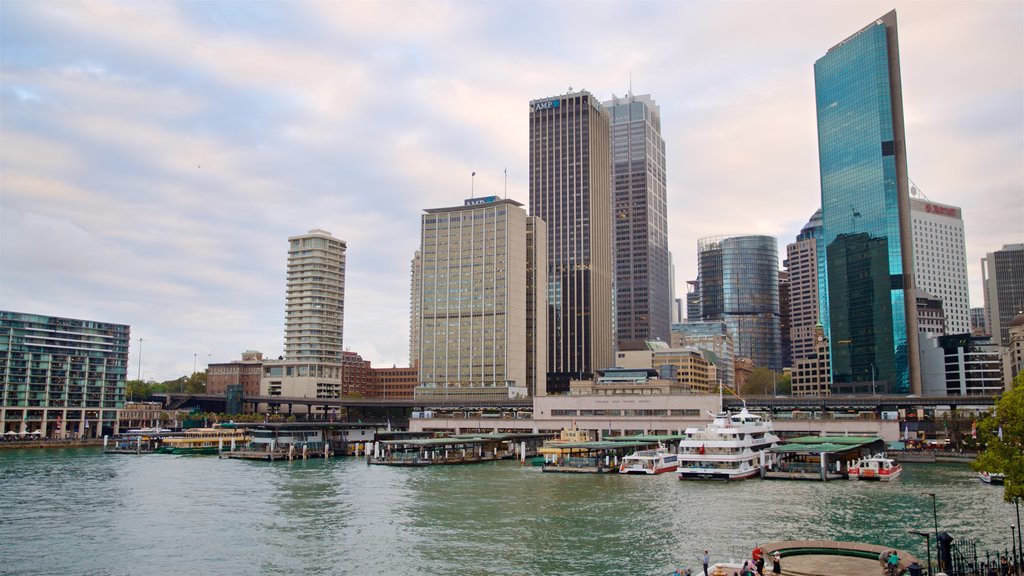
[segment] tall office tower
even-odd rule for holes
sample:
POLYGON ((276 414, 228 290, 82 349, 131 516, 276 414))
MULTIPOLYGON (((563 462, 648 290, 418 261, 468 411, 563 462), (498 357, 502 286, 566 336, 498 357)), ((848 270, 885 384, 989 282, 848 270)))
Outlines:
POLYGON ((611 127, 612 174, 615 238, 614 250, 617 348, 622 349, 640 346, 646 341, 657 338, 667 343, 670 336, 672 289, 670 274, 671 266, 668 248, 665 144, 661 134, 660 109, 649 95, 636 96, 631 93, 621 98, 615 98, 603 104, 609 114, 611 127))
POLYGON ((916 290, 927 292, 933 297, 941 301, 945 320, 944 334, 965 334, 970 332, 970 320, 967 265, 963 222, 960 208, 911 197, 910 202, 913 239, 913 253, 916 290))
POLYGON ((286 308, 285 341, 285 357, 289 360, 309 362, 342 362, 343 336, 346 243, 333 237, 329 232, 316 229, 307 234, 289 238, 286 308))
POLYGON ((0 310, 0 433, 31 434, 36 432, 45 437, 95 437, 116 433, 118 420, 117 410, 125 405, 130 328, 126 325, 0 310))
MULTIPOLYGON (((528 366, 528 359, 539 357, 528 350, 543 344, 543 335, 534 331, 529 342, 527 321, 529 272, 536 264, 529 261, 528 230, 530 217, 517 201, 491 197, 468 199, 463 206, 425 210, 422 220, 422 310, 420 344, 420 385, 415 392, 416 397, 426 400, 432 398, 498 399, 530 395, 531 371, 543 373, 544 367, 528 366)), ((531 299, 536 303, 542 297, 535 293, 531 299)), ((544 290, 537 285, 533 292, 544 290)))
POLYGON ((776 238, 768 236, 748 235, 747 236, 707 237, 698 240, 698 255, 700 302, 703 322, 721 321, 726 323, 734 340, 736 358, 750 358, 754 367, 766 367, 779 372, 782 368, 780 345, 780 322, 778 284, 778 255, 776 238))
POLYGON ((697 280, 686 281, 687 286, 686 303, 686 320, 690 322, 696 322, 701 320, 700 293, 697 280))
POLYGON ((821 238, 821 212, 819 209, 811 218, 798 235, 796 241, 787 245, 787 257, 784 264, 789 273, 790 289, 790 337, 794 367, 796 360, 818 355, 817 330, 821 328, 820 309, 821 288, 824 284, 823 272, 819 267, 818 249, 821 238))
POLYGON ((1017 315, 1024 312, 1024 244, 1003 245, 1001 250, 989 253, 982 259, 982 277, 986 316, 986 329, 996 343, 1005 348, 1010 343, 1008 330, 1011 320, 1017 315))
POLYGON ((614 366, 613 290, 613 239, 609 116, 597 99, 585 91, 530 101, 529 131, 530 213, 546 222, 548 256, 547 279, 548 326, 547 391, 568 392, 570 379, 591 379, 595 369, 614 366))
POLYGON ((985 315, 985 307, 970 307, 970 313, 971 331, 972 335, 979 336, 987 334, 985 315))
POLYGON ((685 323, 673 324, 670 344, 672 348, 679 348, 689 346, 697 348, 707 353, 705 356, 716 365, 716 376, 725 387, 733 388, 735 380, 735 371, 734 342, 729 329, 724 322, 711 322, 693 321, 689 320, 685 323))
POLYGON ((896 15, 893 10, 826 52, 814 65, 824 241, 828 288, 828 335, 831 345, 832 393, 921 393, 911 228, 896 15))
POLYGON ((673 255, 670 250, 668 253, 669 263, 670 303, 671 305, 670 324, 681 322, 683 317, 682 303, 676 296, 676 272, 673 255))
POLYGON ((792 367, 792 360, 791 323, 792 314, 791 307, 791 289, 790 276, 787 270, 778 270, 779 320, 781 367, 792 367))
POLYGON ((409 365, 416 368, 419 358, 419 346, 421 307, 422 302, 421 295, 421 273, 422 263, 420 250, 416 250, 411 263, 410 311, 409 356, 409 365))
POLYGON ((547 396, 547 323, 548 319, 547 304, 547 262, 547 227, 544 221, 532 215, 527 220, 527 307, 526 311, 527 371, 527 383, 531 396, 547 396))

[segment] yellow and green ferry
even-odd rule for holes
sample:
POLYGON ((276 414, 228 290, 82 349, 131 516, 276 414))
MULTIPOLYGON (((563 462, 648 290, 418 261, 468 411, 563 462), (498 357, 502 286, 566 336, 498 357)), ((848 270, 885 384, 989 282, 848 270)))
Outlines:
POLYGON ((181 436, 165 438, 156 452, 164 454, 213 455, 225 450, 232 450, 249 442, 250 437, 248 430, 222 427, 198 428, 186 430, 181 436))

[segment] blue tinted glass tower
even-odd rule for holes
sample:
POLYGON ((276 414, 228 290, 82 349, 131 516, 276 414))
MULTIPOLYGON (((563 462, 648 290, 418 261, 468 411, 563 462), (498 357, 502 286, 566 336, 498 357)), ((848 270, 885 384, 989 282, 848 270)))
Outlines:
POLYGON ((832 352, 833 393, 907 393, 920 391, 916 310, 913 281, 911 227, 897 33, 896 12, 892 11, 832 48, 814 65, 819 149, 823 227, 828 295, 828 320, 832 352))

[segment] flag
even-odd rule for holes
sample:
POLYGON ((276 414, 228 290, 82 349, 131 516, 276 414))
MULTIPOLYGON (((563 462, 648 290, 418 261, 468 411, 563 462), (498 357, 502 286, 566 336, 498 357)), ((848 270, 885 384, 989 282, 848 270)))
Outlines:
POLYGON ((705 455, 705 445, 702 444, 702 445, 699 449, 698 453, 703 455, 704 453, 705 455))

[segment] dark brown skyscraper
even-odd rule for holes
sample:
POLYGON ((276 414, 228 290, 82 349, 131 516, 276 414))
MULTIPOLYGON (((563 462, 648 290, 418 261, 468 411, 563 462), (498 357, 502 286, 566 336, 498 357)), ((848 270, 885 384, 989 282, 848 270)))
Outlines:
POLYGON ((613 366, 613 264, 612 209, 609 116, 598 100, 585 91, 530 101, 530 162, 530 214, 546 221, 548 256, 548 392, 567 392, 571 379, 589 378, 596 369, 613 366))

